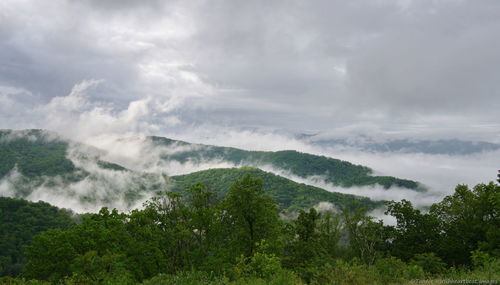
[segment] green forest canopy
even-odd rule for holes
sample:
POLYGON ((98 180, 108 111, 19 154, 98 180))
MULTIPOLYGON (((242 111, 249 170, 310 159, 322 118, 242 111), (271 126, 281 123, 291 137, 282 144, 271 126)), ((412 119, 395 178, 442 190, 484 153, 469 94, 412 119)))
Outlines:
MULTIPOLYGON (((387 225, 368 216, 359 208, 352 210, 345 208, 338 212, 299 211, 298 218, 291 220, 280 219, 277 204, 264 192, 262 179, 247 174, 234 182, 224 199, 219 199, 202 184, 191 185, 183 197, 177 193, 166 193, 150 200, 142 210, 135 210, 130 213, 122 213, 104 208, 97 214, 85 214, 81 223, 70 227, 60 226, 37 235, 24 252, 25 267, 22 272, 23 278, 58 282, 64 279, 67 284, 177 284, 184 281, 188 284, 226 284, 233 282, 260 284, 300 284, 304 282, 318 284, 398 284, 414 279, 498 280, 500 269, 500 234, 499 203, 500 185, 492 182, 477 185, 471 189, 464 185, 457 186, 453 194, 432 205, 428 213, 417 210, 409 201, 389 202, 387 213, 396 218, 396 225, 387 225)), ((8 214, 16 221, 16 215, 8 214)))

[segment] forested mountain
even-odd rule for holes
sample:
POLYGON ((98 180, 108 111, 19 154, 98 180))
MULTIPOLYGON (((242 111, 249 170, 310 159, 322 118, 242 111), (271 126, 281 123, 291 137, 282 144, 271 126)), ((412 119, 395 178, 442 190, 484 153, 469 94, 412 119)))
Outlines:
POLYGON ((387 188, 394 186, 416 190, 424 190, 423 186, 414 181, 387 176, 373 176, 373 170, 367 167, 353 164, 349 162, 323 156, 314 155, 291 150, 278 151, 274 152, 270 151, 248 151, 236 148, 215 146, 198 144, 191 144, 186 142, 159 137, 150 137, 154 144, 161 147, 180 147, 179 151, 162 155, 163 160, 176 160, 181 162, 192 161, 199 162, 205 160, 217 159, 227 161, 237 165, 258 167, 264 165, 269 165, 276 168, 288 171, 294 175, 304 178, 312 176, 320 176, 324 177, 326 182, 345 187, 372 185, 378 184, 387 188))
POLYGON ((211 190, 200 183, 185 188, 184 197, 174 192, 160 193, 146 203, 144 208, 125 213, 105 208, 96 213, 82 215, 79 223, 66 228, 71 222, 64 213, 40 203, 35 204, 17 200, 7 199, 7 216, 2 238, 6 242, 3 248, 18 248, 21 244, 25 249, 18 267, 22 274, 16 278, 0 276, 0 284, 153 284, 157 285, 184 284, 294 284, 405 284, 416 282, 435 284, 435 280, 455 280, 459 283, 497 283, 500 276, 498 198, 500 186, 492 182, 471 187, 458 185, 453 194, 432 205, 427 213, 418 210, 407 200, 389 202, 387 213, 396 219, 396 225, 387 225, 368 216, 363 210, 345 208, 339 211, 317 210, 312 208, 307 211, 301 210, 295 218, 281 219, 276 203, 265 192, 262 179, 248 173, 243 177, 232 182, 224 199, 217 199, 211 190), (23 239, 16 243, 9 237, 27 233, 30 239, 34 229, 40 229, 49 224, 56 228, 42 232, 34 237, 30 243, 23 239), (51 211, 30 211, 34 207, 41 207, 51 211), (17 210, 20 203, 25 210, 17 210))
POLYGON ((21 173, 26 176, 31 177, 46 175, 52 176, 57 175, 62 175, 74 172, 76 169, 74 165, 70 160, 66 158, 66 151, 68 146, 68 142, 58 137, 57 134, 39 130, 14 131, 6 130, 0 130, 0 157, 2 162, 0 165, 0 177, 6 176, 16 165, 21 173))
POLYGON ((4 187, 0 188, 0 196, 6 196, 53 202, 60 201, 64 205, 68 201, 68 207, 78 206, 78 210, 89 211, 98 210, 102 204, 124 210, 136 204, 147 196, 151 196, 150 192, 165 189, 166 185, 162 174, 134 172, 116 164, 100 160, 99 151, 88 147, 81 147, 76 143, 64 139, 53 133, 41 130, 12 131, 3 129, 0 133, 0 177, 4 183, 4 187), (74 147, 70 154, 70 145, 78 145, 74 147))
POLYGON ((23 246, 28 245, 34 235, 47 230, 57 228, 62 229, 66 229, 75 224, 73 215, 70 211, 57 208, 44 202, 31 203, 25 200, 4 197, 0 197, 0 276, 11 275, 17 275, 23 268, 25 262, 23 246))
MULTIPOLYGON (((33 199, 57 198, 70 208, 70 201, 98 207, 97 211, 79 216, 76 223, 70 211, 56 208, 44 202, 34 203, 12 198, 0 198, 0 284, 45 284, 49 283, 80 284, 390 284, 403 284, 415 279, 457 279, 498 280, 499 265, 499 185, 492 182, 474 186, 458 185, 453 194, 434 204, 425 212, 415 208, 407 200, 387 202, 387 211, 396 221, 396 225, 388 225, 367 215, 367 211, 382 204, 365 198, 331 192, 315 187, 298 183, 254 167, 211 169, 168 177, 162 173, 142 173, 102 159, 104 151, 93 149, 59 138, 54 134, 37 130, 19 132, 0 131, 1 185, 0 194, 33 199), (145 201, 144 207, 130 211, 102 208, 98 205, 108 205, 112 208, 124 203, 129 205, 145 201), (335 207, 325 207, 319 202, 329 202, 335 207)), ((236 165, 271 165, 302 177, 321 175, 330 183, 343 186, 381 184, 385 186, 420 187, 416 182, 389 177, 371 177, 371 169, 335 159, 291 151, 269 152, 255 152, 229 148, 192 144, 152 136, 148 141, 161 161, 192 163, 205 160, 223 159, 236 165)))
POLYGON ((189 174, 170 177, 175 182, 173 191, 178 192, 184 192, 186 188, 194 184, 199 183, 205 184, 212 191, 221 198, 225 197, 232 183, 238 179, 242 179, 245 175, 249 174, 254 177, 262 179, 264 192, 276 201, 281 209, 291 212, 297 211, 301 209, 307 209, 316 205, 320 202, 328 202, 339 208, 346 206, 356 205, 368 209, 372 209, 383 204, 380 202, 375 202, 367 198, 352 195, 330 192, 320 188, 295 182, 268 172, 263 171, 257 168, 245 167, 241 168, 219 169, 213 169, 191 173, 189 174))
MULTIPOLYGON (((27 130, 21 131, 1 130, 0 135, 0 176, 7 186, 0 189, 3 196, 48 200, 70 198, 84 211, 98 211, 98 205, 105 205, 125 210, 142 201, 155 192, 168 187, 165 174, 160 163, 159 172, 150 172, 134 171, 103 159, 104 150, 95 149, 60 137, 55 133, 39 130, 27 130)), ((216 160, 225 161, 233 165, 243 166, 247 165, 255 167, 266 165, 302 177, 318 176, 324 178, 326 182, 345 187, 380 184, 387 188, 393 186, 419 190, 423 189, 417 182, 385 176, 371 176, 372 170, 366 167, 331 158, 292 151, 265 152, 261 151, 248 151, 234 148, 195 144, 158 137, 150 137, 143 142, 155 150, 154 154, 157 161, 168 163, 174 161, 179 164, 188 163, 193 164, 216 160)), ((326 200, 338 206, 353 198, 351 196, 327 192, 318 188, 295 183, 287 179, 263 172, 255 173, 269 183, 268 188, 284 209, 291 210, 308 207, 326 200)), ((178 187, 183 187, 204 175, 205 183, 212 184, 221 194, 228 189, 229 182, 241 176, 243 170, 225 169, 174 177, 179 182, 178 187), (219 176, 223 171, 228 179, 224 180, 215 177, 215 173, 219 176)), ((258 172, 257 168, 244 171, 258 172)), ((360 199, 367 203, 368 199, 360 199)), ((377 204, 372 202, 369 207, 377 204)))

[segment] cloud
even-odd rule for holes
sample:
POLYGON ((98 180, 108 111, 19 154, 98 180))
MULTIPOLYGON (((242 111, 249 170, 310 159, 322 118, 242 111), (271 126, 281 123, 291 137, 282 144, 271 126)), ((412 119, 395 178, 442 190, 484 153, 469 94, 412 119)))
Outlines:
POLYGON ((94 105, 94 112, 87 111, 85 119, 102 120, 109 130, 117 125, 116 120, 132 118, 116 114, 129 108, 141 109, 142 124, 115 128, 122 132, 167 133, 174 127, 209 124, 293 130, 328 130, 360 124, 371 124, 384 131, 418 134, 424 131, 429 138, 446 133, 449 138, 462 136, 460 125, 487 140, 499 140, 496 112, 500 106, 498 94, 500 86, 495 76, 498 72, 500 43, 495 35, 500 25, 494 12, 500 7, 497 1, 486 1, 480 4, 474 1, 279 1, 273 2, 217 1, 146 1, 139 5, 133 1, 73 1, 58 0, 50 2, 8 0, 1 3, 0 30, 0 85, 25 91, 33 96, 33 100, 10 95, 0 95, 2 106, 18 106, 2 108, 2 128, 21 128, 39 126, 56 130, 58 126, 39 120, 46 116, 56 117, 60 114, 39 114, 20 110, 27 105, 43 106, 69 93, 74 86, 93 78, 104 81, 86 96, 87 103, 94 105), (24 115, 10 119, 21 111, 24 115))
MULTIPOLYGON (((25 177, 15 167, 6 175, 0 179, 0 196, 17 197, 33 201, 42 200, 62 208, 69 208, 79 213, 88 212, 96 212, 102 207, 115 208, 122 211, 126 211, 141 207, 144 202, 155 195, 157 191, 166 191, 170 186, 168 179, 162 172, 152 173, 113 169, 105 166, 100 159, 104 151, 77 143, 70 143, 67 153, 67 157, 77 168, 74 172, 55 176, 25 177)), ((54 134, 44 134, 42 139, 46 140, 55 139, 54 134)), ((17 138, 23 134, 17 132, 17 138)), ((14 139, 12 137, 6 139, 14 139)), ((30 136, 27 137, 37 139, 30 136)))
POLYGON ((320 137, 356 139, 367 137, 380 141, 396 138, 425 139, 455 138, 500 142, 499 93, 500 40, 496 35, 500 25, 496 12, 500 9, 500 2, 494 0, 476 1, 387 0, 373 1, 203 1, 107 1, 85 0, 24 1, 4 0, 0 5, 0 128, 20 129, 41 128, 55 131, 66 137, 103 149, 105 158, 128 166, 156 171, 161 168, 172 174, 215 166, 230 166, 220 161, 208 161, 204 166, 191 162, 180 165, 158 162, 156 150, 124 138, 159 135, 196 142, 263 150, 292 149, 344 159, 369 166, 383 174, 418 180, 440 193, 449 193, 456 183, 478 183, 494 177, 499 156, 497 152, 458 157, 420 154, 365 153, 349 148, 331 148, 312 145, 296 134, 316 134, 320 137))

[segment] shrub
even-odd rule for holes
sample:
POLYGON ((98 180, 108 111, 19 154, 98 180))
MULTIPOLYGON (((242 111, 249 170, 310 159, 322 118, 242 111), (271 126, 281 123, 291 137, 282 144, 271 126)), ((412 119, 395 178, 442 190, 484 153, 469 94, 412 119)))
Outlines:
POLYGON ((440 274, 445 272, 446 268, 446 263, 442 261, 440 257, 437 256, 433 253, 425 253, 421 254, 418 254, 414 255, 414 256, 410 262, 410 264, 420 266, 425 272, 433 275, 436 274, 440 274))

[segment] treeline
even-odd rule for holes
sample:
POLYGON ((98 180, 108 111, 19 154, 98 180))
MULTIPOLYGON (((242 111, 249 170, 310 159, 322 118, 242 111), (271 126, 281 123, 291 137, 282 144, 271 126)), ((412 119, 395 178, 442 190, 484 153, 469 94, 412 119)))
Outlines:
POLYGON ((85 214, 81 223, 67 229, 52 229, 37 235, 25 250, 26 265, 18 279, 4 279, 5 284, 41 284, 45 281, 64 284, 323 284, 390 284, 405 283, 415 279, 498 280, 500 269, 500 222, 498 214, 500 209, 500 186, 494 183, 480 184, 471 189, 463 185, 458 186, 454 194, 431 206, 428 212, 417 210, 407 201, 389 203, 387 213, 396 219, 396 225, 386 225, 369 216, 359 207, 350 210, 346 208, 337 212, 320 212, 313 208, 307 211, 300 211, 295 219, 283 219, 274 201, 264 193, 262 180, 249 175, 235 181, 226 197, 220 201, 201 183, 188 188, 185 194, 165 193, 147 202, 143 210, 135 210, 127 214, 103 208, 98 214, 85 214), (21 280, 40 280, 27 283, 21 280))
POLYGON ((44 202, 39 202, 35 203, 20 199, 0 197, 0 276, 17 276, 23 269, 26 261, 23 252, 23 246, 30 244, 33 236, 41 232, 54 228, 67 229, 77 223, 72 212, 58 208, 44 202))
POLYGON ((352 164, 350 162, 323 156, 304 153, 292 150, 276 151, 249 151, 235 148, 196 144, 192 144, 160 137, 150 137, 151 141, 158 146, 166 146, 171 147, 180 146, 186 150, 162 155, 162 159, 169 160, 175 160, 183 163, 189 161, 201 162, 216 159, 230 162, 236 165, 246 165, 258 167, 261 165, 271 165, 276 168, 289 171, 295 175, 305 178, 319 175, 324 177, 325 181, 332 184, 344 187, 375 185, 381 185, 387 189, 394 186, 406 188, 421 191, 425 190, 424 186, 412 180, 402 179, 390 176, 376 176, 371 169, 365 166, 352 164))
POLYGON ((3 160, 0 164, 0 178, 6 175, 16 166, 19 172, 28 177, 32 177, 46 175, 50 176, 59 175, 63 175, 74 171, 75 167, 71 161, 66 158, 66 150, 69 144, 59 139, 52 139, 45 137, 51 135, 55 136, 55 134, 46 134, 40 130, 28 130, 23 132, 19 132, 6 130, 0 130, 0 156, 3 160))
POLYGON ((383 202, 370 200, 369 198, 347 194, 327 191, 323 189, 309 185, 298 183, 280 176, 256 168, 248 167, 242 167, 240 168, 225 168, 204 170, 183 175, 175 176, 171 177, 173 192, 184 193, 186 188, 191 185, 198 183, 202 183, 212 190, 214 195, 221 199, 225 197, 234 181, 242 178, 248 174, 263 181, 263 191, 273 199, 284 213, 296 212, 301 209, 308 209, 321 202, 328 202, 339 208, 350 205, 354 206, 354 200, 357 206, 370 210, 383 206, 383 202))

